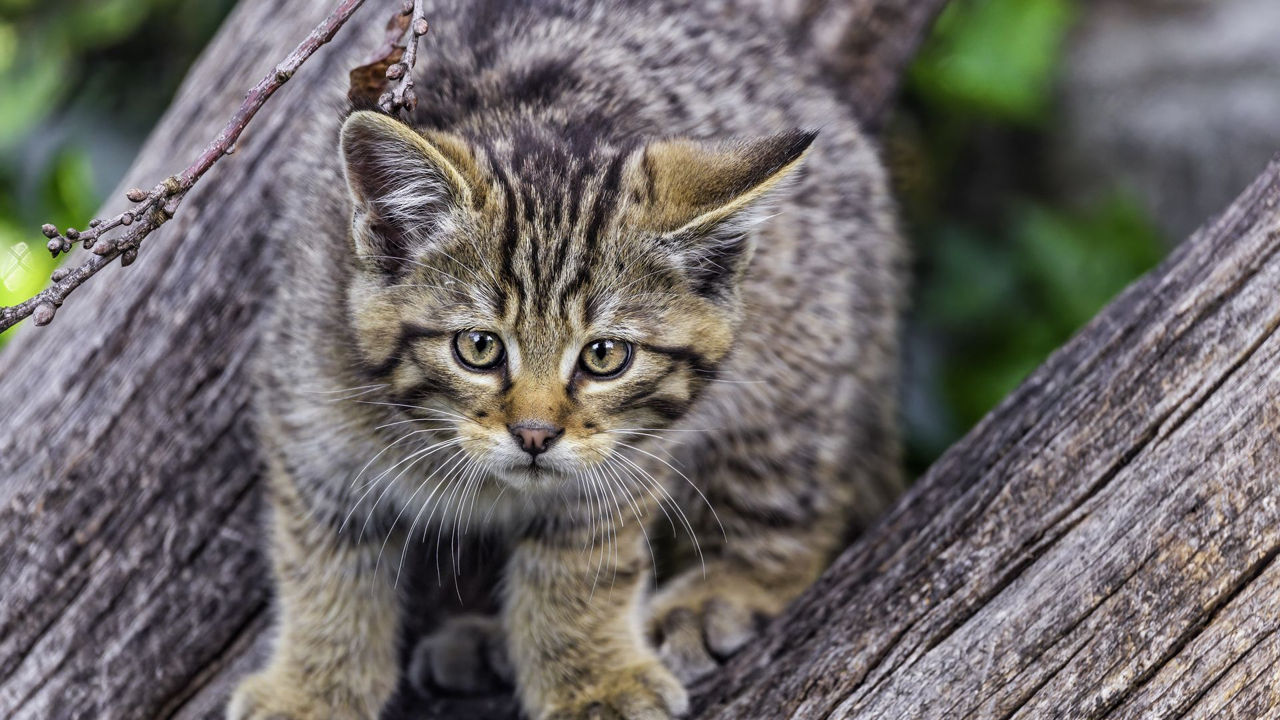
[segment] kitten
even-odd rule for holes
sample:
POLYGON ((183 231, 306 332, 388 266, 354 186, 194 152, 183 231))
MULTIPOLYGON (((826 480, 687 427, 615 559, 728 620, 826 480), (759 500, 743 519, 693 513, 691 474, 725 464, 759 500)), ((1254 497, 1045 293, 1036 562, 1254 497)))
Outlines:
MULTIPOLYGON (((269 463, 271 542, 280 613, 277 643, 267 668, 243 681, 229 707, 230 718, 374 718, 399 683, 397 569, 428 529, 435 536, 483 528, 509 539, 500 625, 472 619, 444 631, 488 635, 495 666, 510 664, 521 704, 529 718, 668 718, 687 711, 686 684, 728 657, 817 577, 852 528, 876 515, 899 488, 895 426, 896 337, 903 259, 883 172, 867 139, 811 68, 798 66, 768 25, 747 12, 722 16, 695 3, 568 0, 531 2, 433 0, 418 80, 419 106, 410 124, 367 111, 349 113, 340 126, 324 117, 298 146, 289 184, 295 189, 281 232, 280 289, 259 355, 261 432, 269 463), (701 557, 654 590, 645 524, 666 523, 699 540, 701 557)), ((427 667, 446 668, 460 643, 427 644, 427 667)))

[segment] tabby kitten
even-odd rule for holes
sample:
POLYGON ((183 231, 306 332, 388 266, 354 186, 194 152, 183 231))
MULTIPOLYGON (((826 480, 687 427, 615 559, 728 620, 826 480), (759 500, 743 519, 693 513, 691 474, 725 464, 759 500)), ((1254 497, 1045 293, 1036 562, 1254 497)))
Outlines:
POLYGON ((531 718, 669 718, 689 707, 685 684, 723 661, 817 577, 852 526, 876 514, 898 489, 894 419, 896 336, 902 257, 881 166, 845 108, 748 9, 730 14, 681 1, 429 1, 433 30, 420 57, 419 108, 408 124, 366 110, 316 122, 287 173, 293 194, 280 234, 280 289, 260 353, 261 432, 270 466, 271 543, 280 612, 277 643, 267 668, 243 681, 229 707, 231 718, 375 718, 399 682, 397 568, 422 540, 481 529, 509 540, 500 621, 467 619, 441 631, 488 640, 427 643, 425 665, 440 685, 468 685, 449 669, 477 664, 452 653, 484 651, 495 670, 509 665, 524 712, 531 718), (667 523, 699 541, 701 557, 654 589, 645 527, 667 523))

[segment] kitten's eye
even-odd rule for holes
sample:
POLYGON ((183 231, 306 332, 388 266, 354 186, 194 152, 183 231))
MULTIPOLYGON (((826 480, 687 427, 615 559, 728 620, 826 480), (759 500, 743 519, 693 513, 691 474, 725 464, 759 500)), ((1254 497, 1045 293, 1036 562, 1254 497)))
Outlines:
POLYGON ((580 356, 580 364, 583 370, 592 375, 600 377, 612 377, 622 372, 626 367, 631 357, 631 345, 623 341, 607 339, 591 341, 584 347, 580 356))
POLYGON ((504 350, 501 340, 494 334, 489 332, 472 330, 459 332, 455 337, 454 342, 455 353, 462 364, 470 369, 479 370, 487 370, 495 367, 504 359, 504 350))

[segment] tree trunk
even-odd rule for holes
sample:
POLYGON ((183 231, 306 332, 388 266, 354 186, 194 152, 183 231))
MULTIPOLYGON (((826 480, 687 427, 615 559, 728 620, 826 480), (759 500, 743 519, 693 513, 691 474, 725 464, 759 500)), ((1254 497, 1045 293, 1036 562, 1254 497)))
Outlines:
MULTIPOLYGON (((108 269, 73 295, 49 328, 24 327, 0 357, 0 651, 0 716, 7 718, 85 718, 216 717, 231 686, 265 651, 270 586, 260 548, 258 480, 261 468, 249 418, 252 393, 246 370, 267 295, 267 268, 274 254, 266 233, 279 204, 275 171, 307 114, 327 111, 348 71, 380 43, 393 3, 370 1, 330 45, 312 58, 244 132, 235 155, 223 161, 195 188, 174 219, 149 239, 133 267, 108 269), (202 244, 183 248, 183 238, 198 238, 202 244)), ((242 94, 330 10, 330 0, 259 0, 241 3, 196 66, 126 178, 127 185, 151 185, 197 154, 239 103, 242 94)), ((761 0, 720 0, 726 13, 752 2, 767 8, 794 36, 797 48, 825 66, 859 68, 850 105, 872 123, 882 113, 903 65, 942 0, 806 0, 773 6, 761 0), (828 36, 832 16, 853 24, 837 35, 828 36)), ((417 698, 417 717, 511 717, 513 707, 507 697, 459 703, 417 698)))

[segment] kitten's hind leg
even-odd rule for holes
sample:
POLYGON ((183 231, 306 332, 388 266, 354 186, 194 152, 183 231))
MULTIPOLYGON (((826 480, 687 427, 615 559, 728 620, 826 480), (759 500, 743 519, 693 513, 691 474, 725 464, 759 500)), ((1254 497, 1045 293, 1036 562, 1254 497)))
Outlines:
POLYGON ((684 683, 692 683, 712 671, 756 636, 789 602, 812 582, 817 573, 799 573, 786 577, 769 575, 750 567, 708 560, 704 577, 702 567, 691 568, 675 578, 657 592, 649 603, 649 636, 664 664, 684 683))

